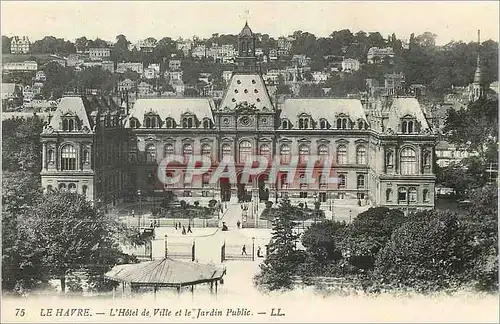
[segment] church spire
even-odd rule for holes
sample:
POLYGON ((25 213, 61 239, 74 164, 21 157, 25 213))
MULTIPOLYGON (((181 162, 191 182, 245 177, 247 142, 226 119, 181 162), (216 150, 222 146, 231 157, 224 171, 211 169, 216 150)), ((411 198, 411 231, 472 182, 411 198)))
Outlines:
POLYGON ((482 72, 481 68, 480 51, 481 46, 480 37, 480 30, 478 30, 478 47, 477 60, 476 69, 474 77, 474 83, 481 84, 482 82, 482 72))

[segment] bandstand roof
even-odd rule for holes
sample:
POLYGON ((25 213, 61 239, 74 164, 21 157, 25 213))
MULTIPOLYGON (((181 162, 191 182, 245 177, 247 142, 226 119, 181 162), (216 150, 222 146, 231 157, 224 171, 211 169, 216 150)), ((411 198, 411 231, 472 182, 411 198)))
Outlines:
POLYGON ((171 259, 167 257, 158 260, 143 262, 135 264, 125 264, 116 266, 104 275, 107 279, 141 286, 174 287, 185 286, 216 281, 221 279, 226 272, 225 268, 218 267, 214 265, 194 263, 195 262, 184 262, 171 259))

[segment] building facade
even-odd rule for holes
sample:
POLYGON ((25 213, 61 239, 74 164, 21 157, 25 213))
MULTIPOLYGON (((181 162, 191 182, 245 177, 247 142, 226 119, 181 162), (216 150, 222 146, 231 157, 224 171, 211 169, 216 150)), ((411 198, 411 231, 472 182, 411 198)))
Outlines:
POLYGON ((10 50, 11 54, 25 54, 29 53, 31 44, 28 37, 26 36, 21 37, 17 36, 15 36, 11 39, 10 50))
POLYGON ((367 205, 396 207, 411 210, 421 208, 433 208, 435 176, 433 166, 436 137, 424 116, 417 100, 411 97, 394 98, 391 106, 384 111, 367 114, 359 99, 286 99, 278 104, 273 102, 258 68, 255 53, 255 37, 247 23, 239 35, 237 68, 233 73, 219 106, 210 98, 140 98, 125 112, 115 113, 115 128, 105 128, 105 122, 108 115, 103 108, 91 114, 83 114, 88 104, 73 98, 63 98, 50 125, 51 129, 42 135, 44 146, 42 180, 45 188, 60 188, 76 182, 78 192, 85 192, 93 200, 100 199, 108 203, 140 191, 143 197, 174 195, 180 199, 200 201, 214 199, 221 201, 255 199, 277 201, 279 197, 335 203, 342 201, 367 205), (192 155, 205 155, 215 167, 226 157, 234 160, 237 182, 222 177, 215 183, 209 181, 214 171, 213 167, 198 177, 186 177, 190 168, 187 162, 192 155), (255 175, 250 175, 248 184, 242 181, 244 164, 253 155, 260 155, 285 166, 294 159, 299 162, 295 175, 282 169, 273 176, 268 168, 255 175), (314 168, 313 176, 316 180, 314 184, 302 182, 312 154, 322 159, 333 158, 334 170, 338 183, 328 183, 322 169, 314 168), (173 155, 182 156, 183 160, 162 170, 167 178, 179 175, 179 181, 167 185, 157 180, 158 168, 164 158, 173 155), (64 119, 75 115, 83 121, 78 131, 64 131, 64 119), (71 113, 69 102, 78 109, 79 113, 71 113), (108 136, 110 141, 98 142, 108 136), (70 150, 64 145, 74 145, 70 150))

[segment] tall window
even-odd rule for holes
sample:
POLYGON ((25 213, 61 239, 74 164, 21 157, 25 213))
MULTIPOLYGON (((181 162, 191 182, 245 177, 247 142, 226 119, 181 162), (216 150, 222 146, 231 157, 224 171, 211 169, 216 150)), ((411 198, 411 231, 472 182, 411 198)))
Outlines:
POLYGON ((202 187, 205 188, 209 187, 210 178, 210 174, 208 173, 204 173, 202 176, 202 187))
POLYGON ((309 118, 307 117, 301 117, 299 120, 299 129, 308 129, 309 127, 309 118))
POLYGON ((88 187, 85 185, 83 185, 82 188, 82 193, 85 197, 87 194, 88 187))
POLYGON ((363 175, 358 175, 357 178, 357 189, 364 189, 365 187, 365 176, 363 175))
POLYGON ((74 119, 70 118, 66 118, 62 120, 63 131, 71 131, 75 130, 75 123, 74 119))
POLYGON ((164 145, 164 157, 166 157, 174 154, 174 145, 170 143, 168 143, 164 145))
POLYGON ((251 158, 252 154, 252 145, 250 141, 244 140, 245 141, 241 141, 239 145, 239 159, 240 163, 244 163, 247 159, 251 158))
POLYGON ((348 127, 347 128, 348 122, 348 118, 344 117, 340 118, 338 118, 337 121, 337 129, 347 129, 348 127))
POLYGON ((305 144, 304 144, 299 147, 299 159, 300 163, 307 163, 309 155, 309 146, 305 144))
POLYGON ((50 192, 48 193, 52 192, 53 188, 52 185, 48 185, 47 188, 47 192, 50 192))
POLYGON ((282 163, 289 163, 291 155, 290 154, 290 146, 287 144, 282 144, 280 148, 280 158, 282 163))
POLYGON ((168 128, 174 128, 174 126, 175 124, 173 119, 171 118, 167 118, 166 120, 165 127, 168 128))
POLYGON ((337 164, 347 164, 347 147, 344 145, 339 145, 337 148, 337 164))
POLYGON ((146 116, 145 121, 146 128, 156 128, 157 126, 157 117, 155 116, 146 116))
POLYGON ((365 124, 364 121, 360 120, 359 122, 358 120, 358 129, 362 130, 363 129, 365 124))
POLYGON ((71 145, 70 146, 69 144, 64 146, 61 150, 61 170, 76 170, 76 152, 75 148, 71 145))
POLYGON ((425 151, 423 157, 423 162, 424 166, 429 166, 430 164, 430 153, 429 151, 425 151))
POLYGON ((183 128, 193 128, 194 126, 194 124, 193 117, 185 117, 183 120, 183 128))
POLYGON ((139 128, 140 126, 140 125, 137 119, 135 118, 131 118, 130 121, 130 127, 133 128, 139 128))
POLYGON ((346 188, 346 176, 343 174, 339 174, 338 177, 338 187, 339 189, 346 188))
POLYGON ((410 120, 404 120, 406 121, 402 121, 402 133, 409 134, 413 133, 414 131, 414 121, 410 120))
POLYGON ((394 164, 394 156, 392 152, 387 152, 386 157, 386 164, 388 167, 392 167, 394 164))
POLYGON ((76 185, 77 184, 71 183, 68 186, 68 191, 72 193, 76 193, 77 190, 76 185))
POLYGON ((90 157, 89 152, 86 148, 83 152, 83 162, 85 163, 89 163, 90 161, 90 157))
POLYGON ((425 202, 429 202, 430 198, 429 200, 429 191, 428 189, 424 189, 423 192, 423 201, 425 202))
POLYGON ((232 156, 232 150, 230 145, 228 144, 223 144, 222 147, 222 157, 231 156, 232 156))
POLYGON ((291 127, 291 122, 290 124, 289 120, 285 119, 283 120, 282 121, 282 129, 290 129, 291 127))
POLYGON ((359 145, 356 150, 356 163, 359 164, 366 164, 366 150, 365 146, 361 145, 359 145))
POLYGON ((400 187, 398 191, 398 203, 405 202, 406 204, 407 196, 407 189, 404 187, 400 187))
POLYGON ((401 151, 400 160, 400 166, 401 174, 404 175, 409 175, 416 174, 416 164, 417 166, 415 151, 411 148, 405 148, 401 151))
POLYGON ((269 145, 265 144, 264 144, 260 146, 260 155, 265 157, 269 159, 270 159, 271 154, 271 150, 269 145))
POLYGON ((190 157, 193 153, 193 148, 192 144, 188 143, 186 144, 184 144, 183 149, 184 163, 187 163, 190 157))
POLYGON ((387 189, 386 192, 386 200, 387 202, 391 202, 392 200, 392 191, 391 189, 387 189))
POLYGON ((320 129, 326 129, 328 128, 328 124, 327 120, 323 119, 321 119, 320 122, 320 129))
POLYGON ((146 162, 147 162, 151 163, 156 162, 156 146, 153 144, 149 144, 146 148, 146 162))
POLYGON ((211 146, 208 144, 203 144, 201 150, 201 152, 202 156, 206 156, 207 158, 211 160, 211 146))
POLYGON ((211 128, 211 121, 207 119, 206 118, 203 122, 203 128, 207 129, 211 128))
POLYGON ((284 189, 288 187, 287 173, 285 173, 280 175, 280 188, 284 189))
POLYGON ((409 202, 412 203, 416 203, 417 201, 417 189, 414 187, 410 187, 408 191, 409 193, 409 202))
POLYGON ((318 154, 320 158, 321 161, 325 161, 324 160, 328 155, 328 149, 327 145, 322 144, 318 146, 318 154))
POLYGON ((60 191, 66 191, 66 184, 64 183, 60 183, 58 187, 60 191))

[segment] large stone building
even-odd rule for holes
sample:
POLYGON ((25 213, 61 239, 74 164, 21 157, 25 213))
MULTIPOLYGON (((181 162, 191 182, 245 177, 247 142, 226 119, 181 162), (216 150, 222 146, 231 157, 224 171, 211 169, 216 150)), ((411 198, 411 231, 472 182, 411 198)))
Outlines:
POLYGON ((239 36, 237 65, 220 104, 216 105, 211 98, 158 98, 138 99, 130 108, 125 101, 121 108, 109 101, 71 97, 63 98, 49 126, 41 137, 44 143, 42 181, 45 188, 66 188, 86 194, 91 199, 111 203, 134 195, 139 190, 143 196, 165 196, 169 191, 180 199, 204 201, 209 199, 228 200, 255 198, 276 200, 285 195, 293 199, 307 199, 332 202, 349 201, 353 203, 401 207, 406 209, 433 208, 435 176, 433 166, 436 135, 432 132, 417 100, 411 97, 395 97, 389 107, 384 110, 365 112, 359 99, 287 99, 277 104, 270 96, 258 68, 255 53, 255 36, 246 24, 239 36), (294 158, 298 159, 298 170, 294 178, 281 171, 272 182, 267 170, 251 178, 250 183, 233 182, 224 177, 215 183, 209 181, 212 169, 205 174, 193 178, 181 176, 187 170, 184 160, 162 171, 168 176, 181 173, 180 182, 165 185, 156 181, 158 166, 163 158, 175 154, 187 158, 194 154, 208 156, 215 166, 226 156, 235 158, 237 179, 241 179, 241 168, 251 155, 260 155, 272 158, 277 157, 284 165, 294 158), (306 184, 301 181, 305 172, 308 159, 312 155, 333 158, 338 183, 327 183, 319 168, 314 169, 315 184, 306 184))

